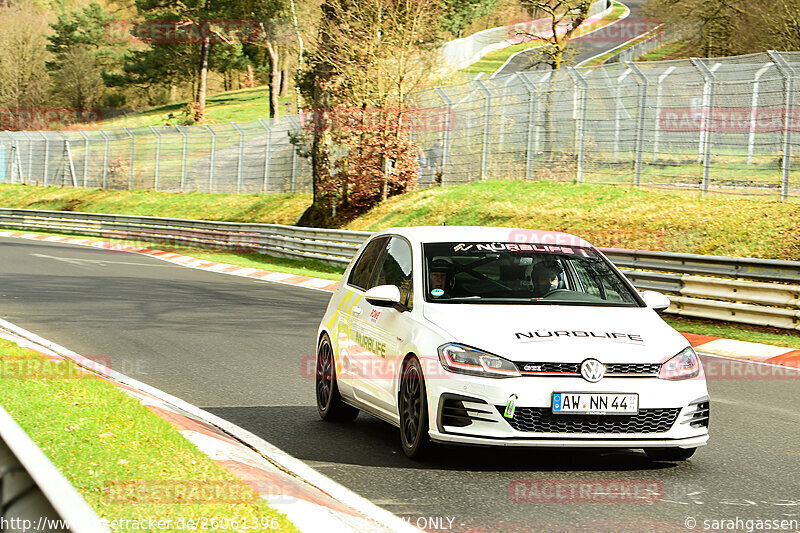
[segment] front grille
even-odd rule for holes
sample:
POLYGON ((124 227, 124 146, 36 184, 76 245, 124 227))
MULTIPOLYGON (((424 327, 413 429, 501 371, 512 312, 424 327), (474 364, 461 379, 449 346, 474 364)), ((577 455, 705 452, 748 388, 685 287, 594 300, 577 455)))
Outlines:
MULTIPOLYGON (((659 433, 668 431, 674 423, 681 408, 647 409, 641 409, 638 415, 589 415, 553 414, 550 408, 533 408, 517 407, 513 419, 506 419, 515 430, 526 432, 549 433, 573 433, 584 434, 607 433, 659 433)), ((505 406, 495 406, 502 414, 505 406)))
MULTIPOLYGON (((558 363, 536 362, 516 362, 518 369, 526 375, 555 374, 580 375, 580 363, 558 363)), ((645 375, 657 375, 660 369, 660 364, 656 363, 645 364, 635 363, 611 363, 606 365, 606 375, 626 374, 645 375)))

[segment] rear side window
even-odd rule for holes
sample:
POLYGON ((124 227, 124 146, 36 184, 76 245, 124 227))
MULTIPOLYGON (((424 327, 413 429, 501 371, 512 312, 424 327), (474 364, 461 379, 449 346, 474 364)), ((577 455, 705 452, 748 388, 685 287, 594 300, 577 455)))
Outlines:
POLYGON ((381 237, 375 239, 368 244, 363 251, 352 270, 348 280, 348 284, 366 291, 370 282, 375 265, 385 247, 388 237, 381 237))
POLYGON ((394 285, 399 288, 401 296, 400 302, 410 308, 410 295, 412 291, 412 252, 410 244, 404 239, 399 237, 391 237, 387 250, 373 274, 372 280, 368 288, 381 285, 394 285))

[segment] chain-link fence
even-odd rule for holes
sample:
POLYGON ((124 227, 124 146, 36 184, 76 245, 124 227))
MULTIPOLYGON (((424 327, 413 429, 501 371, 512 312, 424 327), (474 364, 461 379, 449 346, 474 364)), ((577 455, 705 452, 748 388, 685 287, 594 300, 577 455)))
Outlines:
POLYGON ((290 134, 298 134, 302 128, 296 117, 283 117, 276 120, 260 120, 244 123, 184 127, 178 126, 66 131, 0 132, 0 182, 115 189, 149 189, 172 192, 196 191, 205 192, 268 193, 310 191, 310 170, 308 161, 300 156, 290 140, 290 134))
MULTIPOLYGON (((412 105, 426 108, 443 107, 452 127, 439 132, 415 132, 414 139, 426 148, 441 140, 444 147, 439 181, 448 184, 488 179, 555 180, 600 183, 661 186, 719 192, 776 194, 784 198, 800 196, 800 169, 796 157, 800 119, 797 81, 800 70, 800 52, 784 53, 772 52, 727 58, 625 63, 545 72, 527 72, 422 91, 411 95, 412 105)), ((435 180, 422 178, 422 186, 435 180)))
MULTIPOLYGON (((797 81, 800 70, 800 53, 768 53, 726 58, 631 63, 626 61, 598 67, 525 72, 412 93, 407 101, 426 117, 424 125, 414 120, 409 125, 412 137, 422 147, 420 185, 465 183, 485 179, 550 180, 658 186, 727 193, 772 194, 783 198, 800 197, 800 166, 795 156, 800 140, 800 119, 797 81)), ((302 119, 284 116, 276 121, 260 120, 243 124, 110 130, 0 133, 0 182, 94 187, 240 193, 309 191, 311 176, 306 146, 296 150, 288 135, 302 131, 302 119)))

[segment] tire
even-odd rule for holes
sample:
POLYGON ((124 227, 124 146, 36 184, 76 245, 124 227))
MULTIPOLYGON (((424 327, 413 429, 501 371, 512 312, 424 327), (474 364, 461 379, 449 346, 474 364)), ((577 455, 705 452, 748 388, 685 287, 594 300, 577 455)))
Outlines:
POLYGON ((644 450, 649 459, 656 461, 683 461, 689 459, 695 452, 697 448, 645 448, 644 450))
POLYGON ((344 403, 338 389, 332 346, 329 337, 325 334, 319 344, 316 361, 316 373, 315 389, 318 412, 322 420, 336 422, 346 422, 353 421, 357 416, 360 410, 344 403))
POLYGON ((430 448, 427 399, 425 383, 420 363, 414 356, 404 362, 402 366, 398 404, 400 427, 401 445, 406 456, 413 459, 419 459, 425 456, 430 448))

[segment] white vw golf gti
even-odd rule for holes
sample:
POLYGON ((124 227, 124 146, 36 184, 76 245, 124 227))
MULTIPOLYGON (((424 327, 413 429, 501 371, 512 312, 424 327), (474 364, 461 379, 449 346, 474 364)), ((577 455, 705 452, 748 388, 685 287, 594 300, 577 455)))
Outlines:
POLYGON ((399 427, 403 451, 410 457, 420 456, 431 441, 477 445, 642 448, 653 460, 685 460, 708 441, 709 399, 701 361, 684 338, 656 314, 670 305, 666 296, 648 291, 641 294, 599 250, 580 238, 563 233, 501 228, 467 227, 392 228, 375 234, 362 246, 344 274, 319 327, 316 364, 316 401, 323 420, 353 421, 360 409, 399 427))

